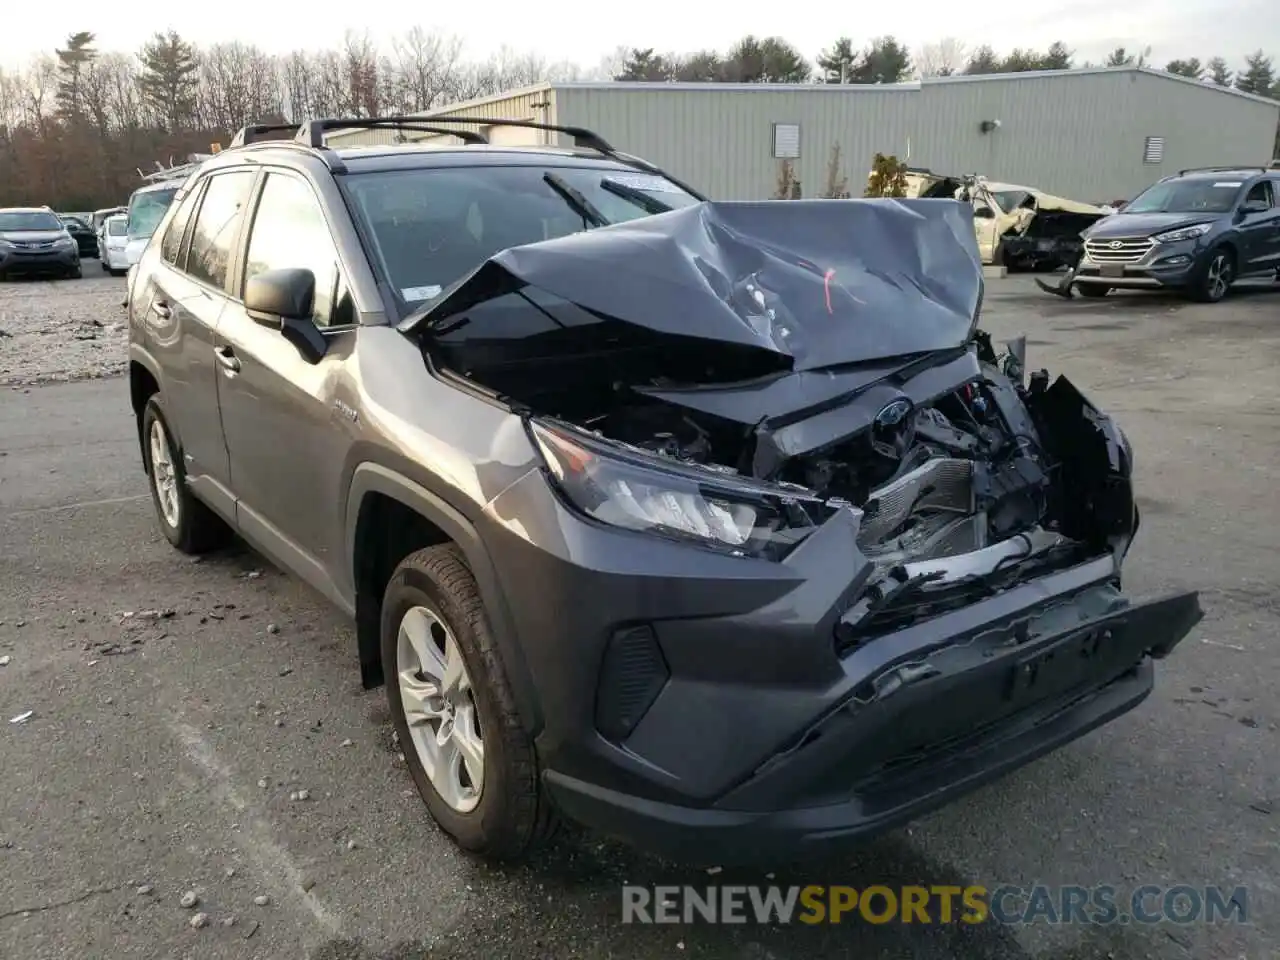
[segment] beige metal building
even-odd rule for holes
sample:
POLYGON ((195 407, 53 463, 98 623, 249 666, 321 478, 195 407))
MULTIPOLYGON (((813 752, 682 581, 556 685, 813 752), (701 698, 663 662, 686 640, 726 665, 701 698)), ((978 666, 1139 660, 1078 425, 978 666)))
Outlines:
MULTIPOLYGON (((579 82, 551 83, 450 106, 423 116, 521 119, 591 128, 620 150, 650 159, 717 199, 761 199, 774 193, 781 161, 790 159, 808 197, 821 193, 832 146, 839 144, 852 192, 857 195, 876 152, 896 155, 913 165, 951 174, 978 173, 994 180, 1035 186, 1049 193, 1097 202, 1130 197, 1156 179, 1185 167, 1270 162, 1280 115, 1279 102, 1145 68, 1104 68, 1068 71, 940 78, 893 85, 821 85, 579 82)), ((493 127, 488 132, 493 143, 569 142, 540 131, 493 127)), ((332 144, 391 143, 395 135, 385 131, 349 131, 330 136, 332 144)))

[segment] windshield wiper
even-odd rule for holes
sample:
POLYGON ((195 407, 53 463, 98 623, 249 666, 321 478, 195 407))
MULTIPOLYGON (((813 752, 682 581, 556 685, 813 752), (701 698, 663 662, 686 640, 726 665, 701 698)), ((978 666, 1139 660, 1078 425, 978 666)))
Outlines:
POLYGON ((631 186, 613 181, 606 178, 601 181, 601 188, 638 206, 650 214, 658 214, 672 211, 672 207, 631 186))
POLYGON ((543 175, 543 179, 566 203, 575 213, 592 226, 598 227, 607 226, 609 222, 581 192, 566 182, 558 174, 548 172, 543 175))

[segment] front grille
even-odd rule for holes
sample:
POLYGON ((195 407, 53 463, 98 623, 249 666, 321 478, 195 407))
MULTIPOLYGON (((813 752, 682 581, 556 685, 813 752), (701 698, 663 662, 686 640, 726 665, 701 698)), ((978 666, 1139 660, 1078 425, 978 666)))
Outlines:
POLYGON ((1091 239, 1086 241, 1085 248, 1090 260, 1097 263, 1135 263, 1141 261, 1155 244, 1150 238, 1114 238, 1110 239, 1091 239))

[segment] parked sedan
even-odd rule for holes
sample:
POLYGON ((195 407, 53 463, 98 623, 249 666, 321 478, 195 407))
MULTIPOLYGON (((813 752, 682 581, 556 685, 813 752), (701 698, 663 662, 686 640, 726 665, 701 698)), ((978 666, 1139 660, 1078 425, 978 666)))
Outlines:
POLYGON ((78 253, 81 258, 96 258, 98 254, 97 238, 92 227, 83 218, 70 214, 58 214, 59 218, 77 244, 78 253))
POLYGON ((114 276, 124 275, 129 265, 126 257, 127 231, 127 216, 123 213, 108 217, 103 224, 99 245, 99 259, 103 270, 114 276))
POLYGON ((47 207, 29 208, 0 208, 0 279, 21 275, 52 275, 74 278, 81 277, 81 263, 76 243, 63 222, 47 207))

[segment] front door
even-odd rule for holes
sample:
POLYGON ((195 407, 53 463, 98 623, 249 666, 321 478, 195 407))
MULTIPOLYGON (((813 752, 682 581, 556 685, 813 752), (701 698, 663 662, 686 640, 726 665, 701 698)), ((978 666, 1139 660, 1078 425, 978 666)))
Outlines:
POLYGON ((1238 269, 1241 274, 1258 273, 1274 269, 1280 262, 1280 210, 1276 206, 1271 183, 1264 178, 1253 185, 1240 205, 1266 206, 1250 213, 1240 210, 1238 224, 1241 254, 1238 269))
POLYGON ((339 269, 336 247, 319 201, 309 182, 291 171, 267 171, 249 231, 239 294, 246 279, 271 268, 309 268, 317 278, 313 318, 329 343, 326 355, 317 363, 308 362, 277 328, 259 324, 246 313, 239 295, 228 305, 217 330, 218 349, 230 365, 220 380, 220 407, 231 467, 231 480, 238 499, 237 520, 243 534, 324 593, 335 596, 332 574, 346 538, 337 536, 345 510, 342 482, 350 440, 345 432, 340 409, 333 403, 332 386, 355 341, 354 308, 339 269))

